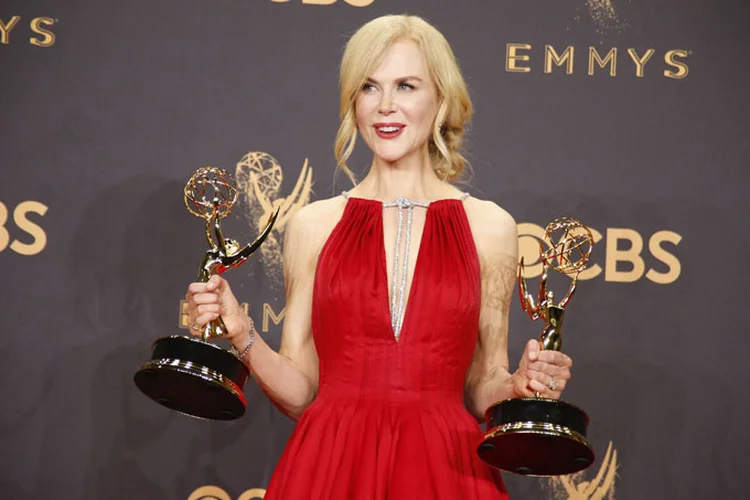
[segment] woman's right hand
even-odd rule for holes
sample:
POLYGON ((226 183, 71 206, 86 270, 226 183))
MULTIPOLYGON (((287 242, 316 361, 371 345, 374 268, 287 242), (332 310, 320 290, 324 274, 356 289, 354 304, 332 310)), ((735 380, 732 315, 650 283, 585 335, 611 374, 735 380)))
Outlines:
POLYGON ((235 347, 242 343, 242 339, 249 335, 253 325, 252 320, 245 314, 236 298, 232 292, 228 282, 219 275, 214 275, 206 282, 195 282, 190 284, 186 296, 188 306, 186 311, 190 333, 195 336, 202 337, 205 325, 221 316, 226 328, 225 336, 235 347))

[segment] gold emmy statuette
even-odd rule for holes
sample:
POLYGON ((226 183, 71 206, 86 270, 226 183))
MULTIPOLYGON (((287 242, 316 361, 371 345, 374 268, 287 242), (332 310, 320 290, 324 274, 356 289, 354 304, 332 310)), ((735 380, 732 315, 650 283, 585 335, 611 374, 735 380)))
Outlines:
MULTIPOLYGON (((587 468, 594 462, 594 452, 586 436, 589 418, 583 410, 567 402, 540 397, 537 392, 536 397, 508 399, 490 406, 485 412, 486 434, 478 449, 478 454, 483 461, 496 468, 523 475, 548 476, 571 474, 587 468)), ((586 268, 593 244, 592 234, 587 227, 575 219, 565 217, 554 220, 547 226, 540 247, 543 270, 540 281, 537 303, 527 291, 522 259, 519 266, 518 283, 522 307, 532 320, 542 319, 546 322, 539 341, 541 349, 560 350, 563 319, 568 304, 576 289, 579 274, 586 268), (556 304, 554 292, 547 289, 548 273, 550 269, 572 277, 572 283, 563 299, 556 304)))
MULTIPOLYGON (((177 335, 160 338, 154 341, 151 360, 139 367, 134 377, 135 384, 145 395, 168 408, 195 417, 217 420, 231 420, 241 417, 245 412, 247 403, 242 391, 251 371, 235 352, 230 352, 208 342, 212 338, 220 338, 227 332, 221 317, 205 325, 201 339, 177 335)), ((232 176, 226 171, 212 167, 202 167, 193 174, 184 188, 184 201, 190 213, 205 220, 208 249, 205 254, 198 272, 198 281, 207 282, 213 274, 221 274, 231 268, 240 266, 257 250, 272 230, 278 211, 272 213, 265 227, 255 241, 243 248, 234 240, 224 238, 220 225, 221 219, 229 215, 237 199, 237 191, 232 176)))

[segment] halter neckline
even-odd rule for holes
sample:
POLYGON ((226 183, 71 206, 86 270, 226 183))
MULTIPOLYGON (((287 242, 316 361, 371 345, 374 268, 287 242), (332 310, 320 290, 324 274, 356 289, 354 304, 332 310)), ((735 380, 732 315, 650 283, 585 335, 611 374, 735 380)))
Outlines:
POLYGON ((399 208, 411 208, 416 207, 427 208, 432 203, 452 200, 464 202, 470 195, 468 192, 462 192, 460 198, 443 198, 426 202, 424 201, 415 201, 403 196, 397 198, 391 201, 385 201, 359 197, 350 195, 348 191, 342 191, 342 196, 346 199, 357 199, 375 203, 381 203, 384 208, 398 207, 399 208))
POLYGON ((397 208, 397 229, 395 241, 390 308, 392 331, 398 342, 404 321, 407 298, 406 288, 409 258, 411 247, 412 224, 414 208, 425 208, 429 214, 429 208, 432 203, 450 201, 463 202, 470 194, 464 193, 458 198, 444 198, 430 202, 414 201, 402 196, 392 201, 383 201, 349 196, 348 191, 343 191, 342 196, 347 200, 353 199, 360 200, 374 204, 381 204, 383 209, 388 208, 397 208), (402 250, 402 240, 404 241, 402 250))

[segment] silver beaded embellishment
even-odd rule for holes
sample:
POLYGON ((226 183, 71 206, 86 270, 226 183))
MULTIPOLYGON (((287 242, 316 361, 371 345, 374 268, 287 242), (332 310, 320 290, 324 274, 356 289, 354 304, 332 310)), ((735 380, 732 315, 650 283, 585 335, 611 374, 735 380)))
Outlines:
MULTIPOLYGON (((383 209, 396 207, 398 211, 398 221, 393 268, 393 279, 390 308, 392 329, 396 340, 399 340, 404 318, 404 308, 406 304, 406 289, 408 266, 411 241, 411 232, 414 207, 428 208, 431 203, 412 201, 405 197, 400 197, 391 202, 382 202, 383 209), (407 238, 405 244, 403 260, 401 266, 402 273, 399 280, 399 256, 402 236, 404 232, 403 215, 404 208, 407 214, 406 229, 407 238)), ((459 200, 464 201, 470 193, 463 193, 459 200)), ((349 193, 345 191, 341 194, 348 200, 349 193)))
POLYGON ((411 242, 411 234, 413 214, 413 208, 417 207, 428 208, 429 202, 414 202, 404 197, 400 197, 392 202, 383 202, 383 208, 397 207, 398 211, 398 221, 393 268, 393 278, 391 304, 391 314, 392 326, 395 337, 398 341, 403 324, 407 277, 409 257, 411 242), (406 234, 406 238, 403 259, 401 267, 401 280, 398 279, 399 261, 399 253, 401 245, 401 241, 403 233, 403 212, 405 208, 407 213, 406 234))

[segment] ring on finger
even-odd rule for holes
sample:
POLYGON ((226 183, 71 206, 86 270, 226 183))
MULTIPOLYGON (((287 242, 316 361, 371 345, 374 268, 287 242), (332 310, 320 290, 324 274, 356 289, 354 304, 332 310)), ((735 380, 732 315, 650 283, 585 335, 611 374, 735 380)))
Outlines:
POLYGON ((555 391, 557 388, 557 382, 555 378, 553 377, 552 376, 548 382, 547 381, 547 386, 550 390, 555 391))

